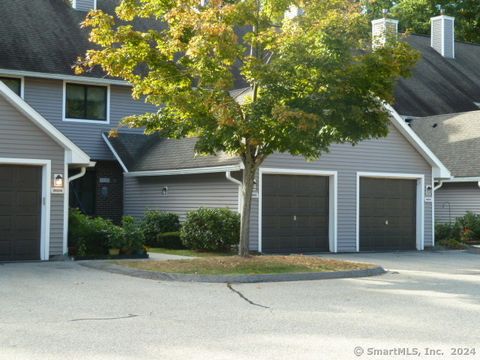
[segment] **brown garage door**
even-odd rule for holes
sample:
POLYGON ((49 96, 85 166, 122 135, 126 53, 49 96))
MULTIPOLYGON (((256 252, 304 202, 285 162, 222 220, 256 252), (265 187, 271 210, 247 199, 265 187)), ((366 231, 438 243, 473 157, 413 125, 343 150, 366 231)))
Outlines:
POLYGON ((416 206, 417 184, 416 180, 392 179, 360 178, 360 224, 359 229, 360 251, 411 250, 416 249, 416 206))
POLYGON ((329 238, 328 234, 329 222, 329 177, 316 176, 276 175, 263 175, 262 184, 262 251, 268 253, 311 252, 321 252, 329 250, 329 238))
POLYGON ((0 261, 29 260, 36 260, 40 259, 40 239, 41 217, 41 182, 42 174, 41 167, 9 165, 0 165, 0 261))

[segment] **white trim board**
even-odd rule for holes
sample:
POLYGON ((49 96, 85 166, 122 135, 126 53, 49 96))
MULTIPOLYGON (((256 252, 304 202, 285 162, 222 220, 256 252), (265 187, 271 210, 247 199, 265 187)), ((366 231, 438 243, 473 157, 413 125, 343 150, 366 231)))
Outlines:
POLYGON ((115 150, 113 146, 106 135, 102 132, 102 137, 107 146, 110 150, 114 156, 117 161, 118 161, 124 171, 124 173, 129 173, 128 169, 124 163, 121 158, 115 150))
POLYGON ((69 164, 83 164, 88 165, 90 162, 90 157, 51 124, 22 99, 12 91, 2 82, 0 82, 0 96, 3 96, 8 103, 9 103, 53 139, 54 141, 67 150, 68 155, 67 160, 69 164))
POLYGON ((127 177, 133 177, 156 176, 179 175, 194 174, 202 174, 223 172, 230 171, 238 171, 243 169, 243 166, 239 165, 230 165, 228 166, 205 167, 199 168, 173 169, 171 170, 145 171, 138 171, 130 172, 123 174, 127 177))
POLYGON ((258 251, 262 253, 262 208, 263 178, 263 174, 294 175, 329 176, 329 252, 338 252, 337 235, 338 213, 337 209, 338 199, 338 172, 331 170, 308 170, 298 169, 276 168, 261 167, 259 170, 259 180, 258 213, 258 251))
POLYGON ((435 154, 430 150, 427 146, 409 126, 405 122, 402 117, 398 114, 394 108, 388 104, 384 103, 384 105, 387 110, 391 115, 392 122, 395 127, 412 145, 427 161, 433 168, 435 178, 447 179, 451 177, 451 173, 435 154))
POLYGON ((50 198, 51 190, 50 192, 51 184, 51 160, 39 159, 9 158, 0 158, 0 164, 19 165, 25 165, 38 166, 42 167, 42 193, 41 216, 40 254, 40 260, 49 260, 50 248, 50 222, 51 202, 50 198))
POLYGON ((119 80, 106 78, 101 78, 82 76, 71 75, 54 73, 48 73, 40 72, 5 69, 0 69, 0 76, 18 76, 38 78, 43 78, 56 80, 77 81, 84 81, 97 84, 107 84, 123 86, 132 86, 129 82, 123 80, 119 80))
POLYGON ((425 174, 388 173, 386 172, 357 172, 356 177, 356 251, 360 252, 360 180, 362 177, 375 178, 398 179, 406 179, 417 180, 416 229, 416 246, 417 250, 424 250, 425 204, 424 198, 425 180, 425 174))

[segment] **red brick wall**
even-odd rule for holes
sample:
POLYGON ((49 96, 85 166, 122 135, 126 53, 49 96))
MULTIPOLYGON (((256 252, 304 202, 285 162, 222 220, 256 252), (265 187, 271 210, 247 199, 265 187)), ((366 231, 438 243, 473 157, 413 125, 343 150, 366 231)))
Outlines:
POLYGON ((116 223, 120 223, 123 212, 123 170, 117 162, 113 161, 99 161, 96 165, 96 198, 95 215, 110 219, 116 223))

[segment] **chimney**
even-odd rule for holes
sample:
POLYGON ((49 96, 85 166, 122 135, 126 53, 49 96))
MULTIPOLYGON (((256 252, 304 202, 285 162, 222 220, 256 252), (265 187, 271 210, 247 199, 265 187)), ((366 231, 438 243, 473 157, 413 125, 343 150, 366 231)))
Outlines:
POLYGON ((431 47, 434 49, 444 57, 453 59, 455 56, 454 20, 454 17, 444 15, 444 11, 441 9, 441 15, 436 17, 431 18, 431 47))
POLYGON ((304 15, 305 11, 301 8, 298 7, 294 5, 290 5, 288 9, 288 10, 285 11, 284 18, 288 20, 291 20, 299 16, 300 16, 304 15))
POLYGON ((71 0, 72 4, 72 6, 75 10, 87 12, 91 10, 96 10, 97 8, 97 0, 71 0))
POLYGON ((389 38, 397 38, 398 34, 398 20, 386 18, 388 12, 385 8, 383 11, 384 18, 373 20, 372 23, 372 46, 374 49, 379 48, 384 46, 389 38))

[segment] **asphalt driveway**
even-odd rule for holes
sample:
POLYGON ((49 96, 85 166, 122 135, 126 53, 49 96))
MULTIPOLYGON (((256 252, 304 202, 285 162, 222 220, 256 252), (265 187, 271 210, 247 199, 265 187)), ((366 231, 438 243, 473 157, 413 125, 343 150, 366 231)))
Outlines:
POLYGON ((420 253, 401 253, 334 255, 334 257, 379 263, 390 270, 388 274, 372 278, 234 285, 232 289, 220 284, 162 282, 117 275, 86 268, 74 263, 22 263, 0 265, 0 359, 283 359, 399 359, 412 357, 391 355, 369 356, 373 349, 393 351, 397 348, 422 352, 420 358, 437 359, 480 359, 480 256, 461 252, 420 253), (451 348, 476 347, 476 355, 462 356, 451 355, 451 348), (425 347, 437 352, 438 356, 424 356, 425 347), (356 347, 358 353, 365 352, 359 357, 353 354, 356 347))

